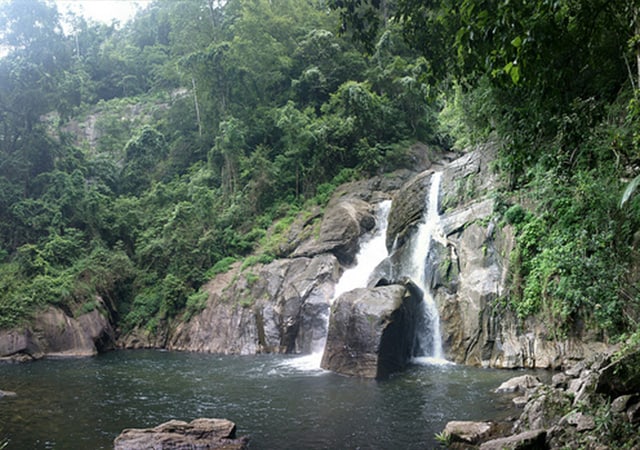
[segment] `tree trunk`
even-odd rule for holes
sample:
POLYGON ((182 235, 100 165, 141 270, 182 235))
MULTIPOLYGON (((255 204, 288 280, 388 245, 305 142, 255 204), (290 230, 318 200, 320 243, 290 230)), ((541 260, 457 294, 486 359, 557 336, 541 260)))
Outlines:
POLYGON ((192 76, 191 78, 193 91, 195 107, 197 123, 199 132, 199 136, 202 137, 202 128, 200 114, 199 104, 197 94, 196 85, 194 77, 192 76))
POLYGON ((636 41, 635 44, 636 60, 637 70, 637 74, 638 78, 636 88, 640 90, 640 7, 636 6, 634 9, 635 36, 636 41))

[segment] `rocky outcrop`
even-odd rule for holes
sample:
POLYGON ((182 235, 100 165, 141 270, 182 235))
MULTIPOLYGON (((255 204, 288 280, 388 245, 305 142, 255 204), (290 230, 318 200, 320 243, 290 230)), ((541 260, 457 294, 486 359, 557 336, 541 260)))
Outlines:
POLYGON ((334 254, 342 265, 349 266, 354 262, 354 257, 358 249, 358 240, 365 233, 373 229, 375 225, 375 204, 379 203, 390 198, 392 193, 399 189, 414 173, 407 170, 399 170, 385 176, 343 184, 336 190, 327 206, 321 221, 317 236, 310 236, 301 229, 299 233, 289 236, 289 241, 299 243, 296 247, 291 249, 291 257, 311 257, 328 252, 334 254), (300 234, 307 239, 299 239, 300 234))
POLYGON ((480 450, 541 450, 547 448, 545 444, 546 434, 546 430, 533 430, 510 436, 489 441, 484 443, 480 446, 480 450))
POLYGON ((56 357, 71 357, 95 355, 99 351, 104 351, 114 347, 114 332, 108 319, 106 311, 100 299, 98 299, 98 307, 91 311, 75 317, 68 315, 61 309, 51 306, 44 310, 38 312, 30 325, 26 327, 4 331, 0 331, 0 357, 20 361, 41 358, 45 356, 56 357))
POLYGON ((321 364, 322 368, 347 375, 380 379, 387 378, 391 373, 403 370, 410 359, 415 342, 415 330, 421 314, 422 295, 418 288, 410 282, 403 285, 392 285, 358 289, 346 293, 336 299, 332 309, 326 345, 321 364))
POLYGON ((538 386, 542 384, 538 378, 531 375, 522 375, 524 376, 515 377, 508 380, 501 384, 495 391, 497 393, 504 393, 525 392, 538 386))
MULTIPOLYGON (((640 386, 634 382, 640 372, 636 359, 638 351, 630 350, 623 357, 608 353, 596 355, 554 375, 549 386, 531 378, 518 377, 507 382, 497 391, 512 392, 511 387, 518 386, 525 398, 523 411, 505 436, 487 441, 484 436, 475 443, 484 441, 479 449, 558 449, 576 448, 605 450, 623 448, 640 448, 640 436, 636 433, 640 422, 640 386), (620 378, 612 378, 611 374, 620 374, 620 378), (623 379, 621 386, 616 382, 623 379)), ((454 440, 453 431, 462 435, 458 427, 448 424, 443 432, 454 440)))
POLYGON ((443 166, 436 166, 413 177, 396 193, 390 215, 386 244, 392 255, 377 268, 377 277, 394 280, 411 255, 412 236, 423 217, 434 170, 442 172, 439 206, 442 236, 431 241, 429 254, 425 261, 426 280, 439 310, 443 345, 447 358, 461 364, 501 368, 556 368, 565 367, 606 349, 606 345, 583 333, 561 337, 541 319, 533 318, 522 321, 500 303, 507 293, 511 254, 515 246, 515 233, 511 227, 499 225, 494 214, 494 200, 491 194, 499 187, 499 181, 491 168, 497 149, 488 143, 443 166))
POLYGON ((294 251, 293 256, 313 256, 325 253, 333 253, 344 264, 348 265, 353 263, 353 258, 356 252, 360 235, 372 229, 376 225, 371 205, 364 201, 352 198, 340 200, 334 205, 328 209, 322 220, 318 239, 311 240, 306 242, 294 251))
POLYGON ((268 264, 260 264, 243 269, 237 266, 231 271, 215 278, 205 287, 210 297, 204 311, 178 327, 165 346, 173 350, 184 350, 228 354, 252 354, 264 352, 288 353, 310 352, 315 341, 324 339, 326 319, 334 286, 338 278, 339 266, 337 259, 332 254, 324 254, 311 258, 297 258, 276 260, 268 264))
POLYGON ((243 450, 248 448, 248 437, 236 437, 236 427, 234 423, 225 419, 219 419, 199 418, 188 423, 183 421, 173 420, 149 429, 125 429, 114 441, 114 450, 141 450, 145 449, 164 450, 181 450, 185 449, 198 450, 210 449, 243 450))

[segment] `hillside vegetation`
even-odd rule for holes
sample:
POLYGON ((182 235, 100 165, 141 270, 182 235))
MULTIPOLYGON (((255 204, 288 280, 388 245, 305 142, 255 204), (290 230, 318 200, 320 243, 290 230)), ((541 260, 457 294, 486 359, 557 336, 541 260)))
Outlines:
POLYGON ((340 0, 156 0, 124 26, 96 24, 75 16, 60 17, 53 2, 16 0, 0 4, 0 35, 7 52, 0 60, 0 328, 8 328, 27 321, 36 309, 52 303, 73 314, 96 308, 96 294, 105 299, 112 317, 124 331, 141 326, 153 331, 160 322, 199 310, 204 300, 200 285, 241 258, 246 265, 279 257, 269 226, 286 227, 298 212, 325 203, 337 184, 409 165, 406 150, 414 141, 461 150, 474 143, 493 140, 502 148, 495 168, 503 176, 505 189, 496 193, 496 217, 517 229, 510 293, 501 304, 525 318, 533 313, 546 316, 562 335, 585 325, 607 340, 635 331, 640 317, 638 262, 640 200, 633 195, 621 206, 621 194, 640 169, 639 6, 633 1, 512 1, 486 1, 340 0))

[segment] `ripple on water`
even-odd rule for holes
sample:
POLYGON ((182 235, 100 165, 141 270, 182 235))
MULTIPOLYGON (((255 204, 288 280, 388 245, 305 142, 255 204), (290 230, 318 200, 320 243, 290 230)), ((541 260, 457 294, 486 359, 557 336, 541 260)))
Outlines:
POLYGON ((153 426, 171 419, 191 420, 197 417, 225 417, 237 423, 239 435, 251 435, 251 449, 293 448, 434 448, 434 434, 441 431, 447 420, 474 420, 490 417, 500 411, 495 395, 490 392, 513 373, 418 361, 405 372, 383 382, 345 377, 307 365, 307 358, 278 355, 244 357, 146 351, 121 351, 83 360, 59 361, 41 361, 26 365, 0 365, 2 388, 18 392, 18 397, 2 403, 0 410, 0 441, 5 434, 11 441, 10 448, 21 448, 110 449, 116 435, 124 428, 153 426))

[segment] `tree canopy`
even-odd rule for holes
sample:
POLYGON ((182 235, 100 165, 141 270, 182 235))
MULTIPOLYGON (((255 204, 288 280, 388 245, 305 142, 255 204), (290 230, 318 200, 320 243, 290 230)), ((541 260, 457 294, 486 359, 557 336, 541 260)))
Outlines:
MULTIPOLYGON (((323 197, 336 182, 392 168, 405 141, 435 139, 434 107, 422 74, 421 56, 405 46, 387 46, 375 60, 362 53, 352 41, 339 35, 337 15, 331 12, 324 1, 211 0, 155 1, 122 28, 96 23, 74 15, 62 17, 53 1, 17 0, 0 4, 1 39, 7 52, 0 60, 0 229, 0 326, 9 326, 27 318, 33 309, 48 303, 63 304, 71 310, 83 308, 97 293, 110 300, 111 311, 125 327, 156 324, 182 311, 218 262, 249 255, 260 243, 269 224, 313 202, 320 186, 323 197)), ((401 42, 398 31, 392 31, 388 42, 401 42)))
POLYGON ((0 60, 0 327, 15 326, 44 304, 58 304, 73 312, 88 308, 97 294, 107 300, 110 313, 124 330, 141 325, 150 329, 201 306, 200 285, 231 262, 263 249, 256 257, 265 262, 277 256, 266 242, 266 229, 278 219, 286 223, 299 210, 323 203, 336 184, 403 166, 405 149, 415 140, 460 150, 473 143, 494 140, 501 147, 497 168, 506 180, 504 191, 496 193, 496 218, 517 232, 510 293, 502 303, 520 315, 549 314, 561 330, 588 319, 602 335, 618 335, 639 321, 639 280, 635 278, 640 201, 628 193, 623 210, 617 206, 626 181, 637 176, 640 158, 640 58, 638 1, 570 0, 303 0, 155 0, 122 28, 96 23, 77 16, 61 16, 53 1, 15 0, 0 3, 0 38, 5 52, 0 60))

